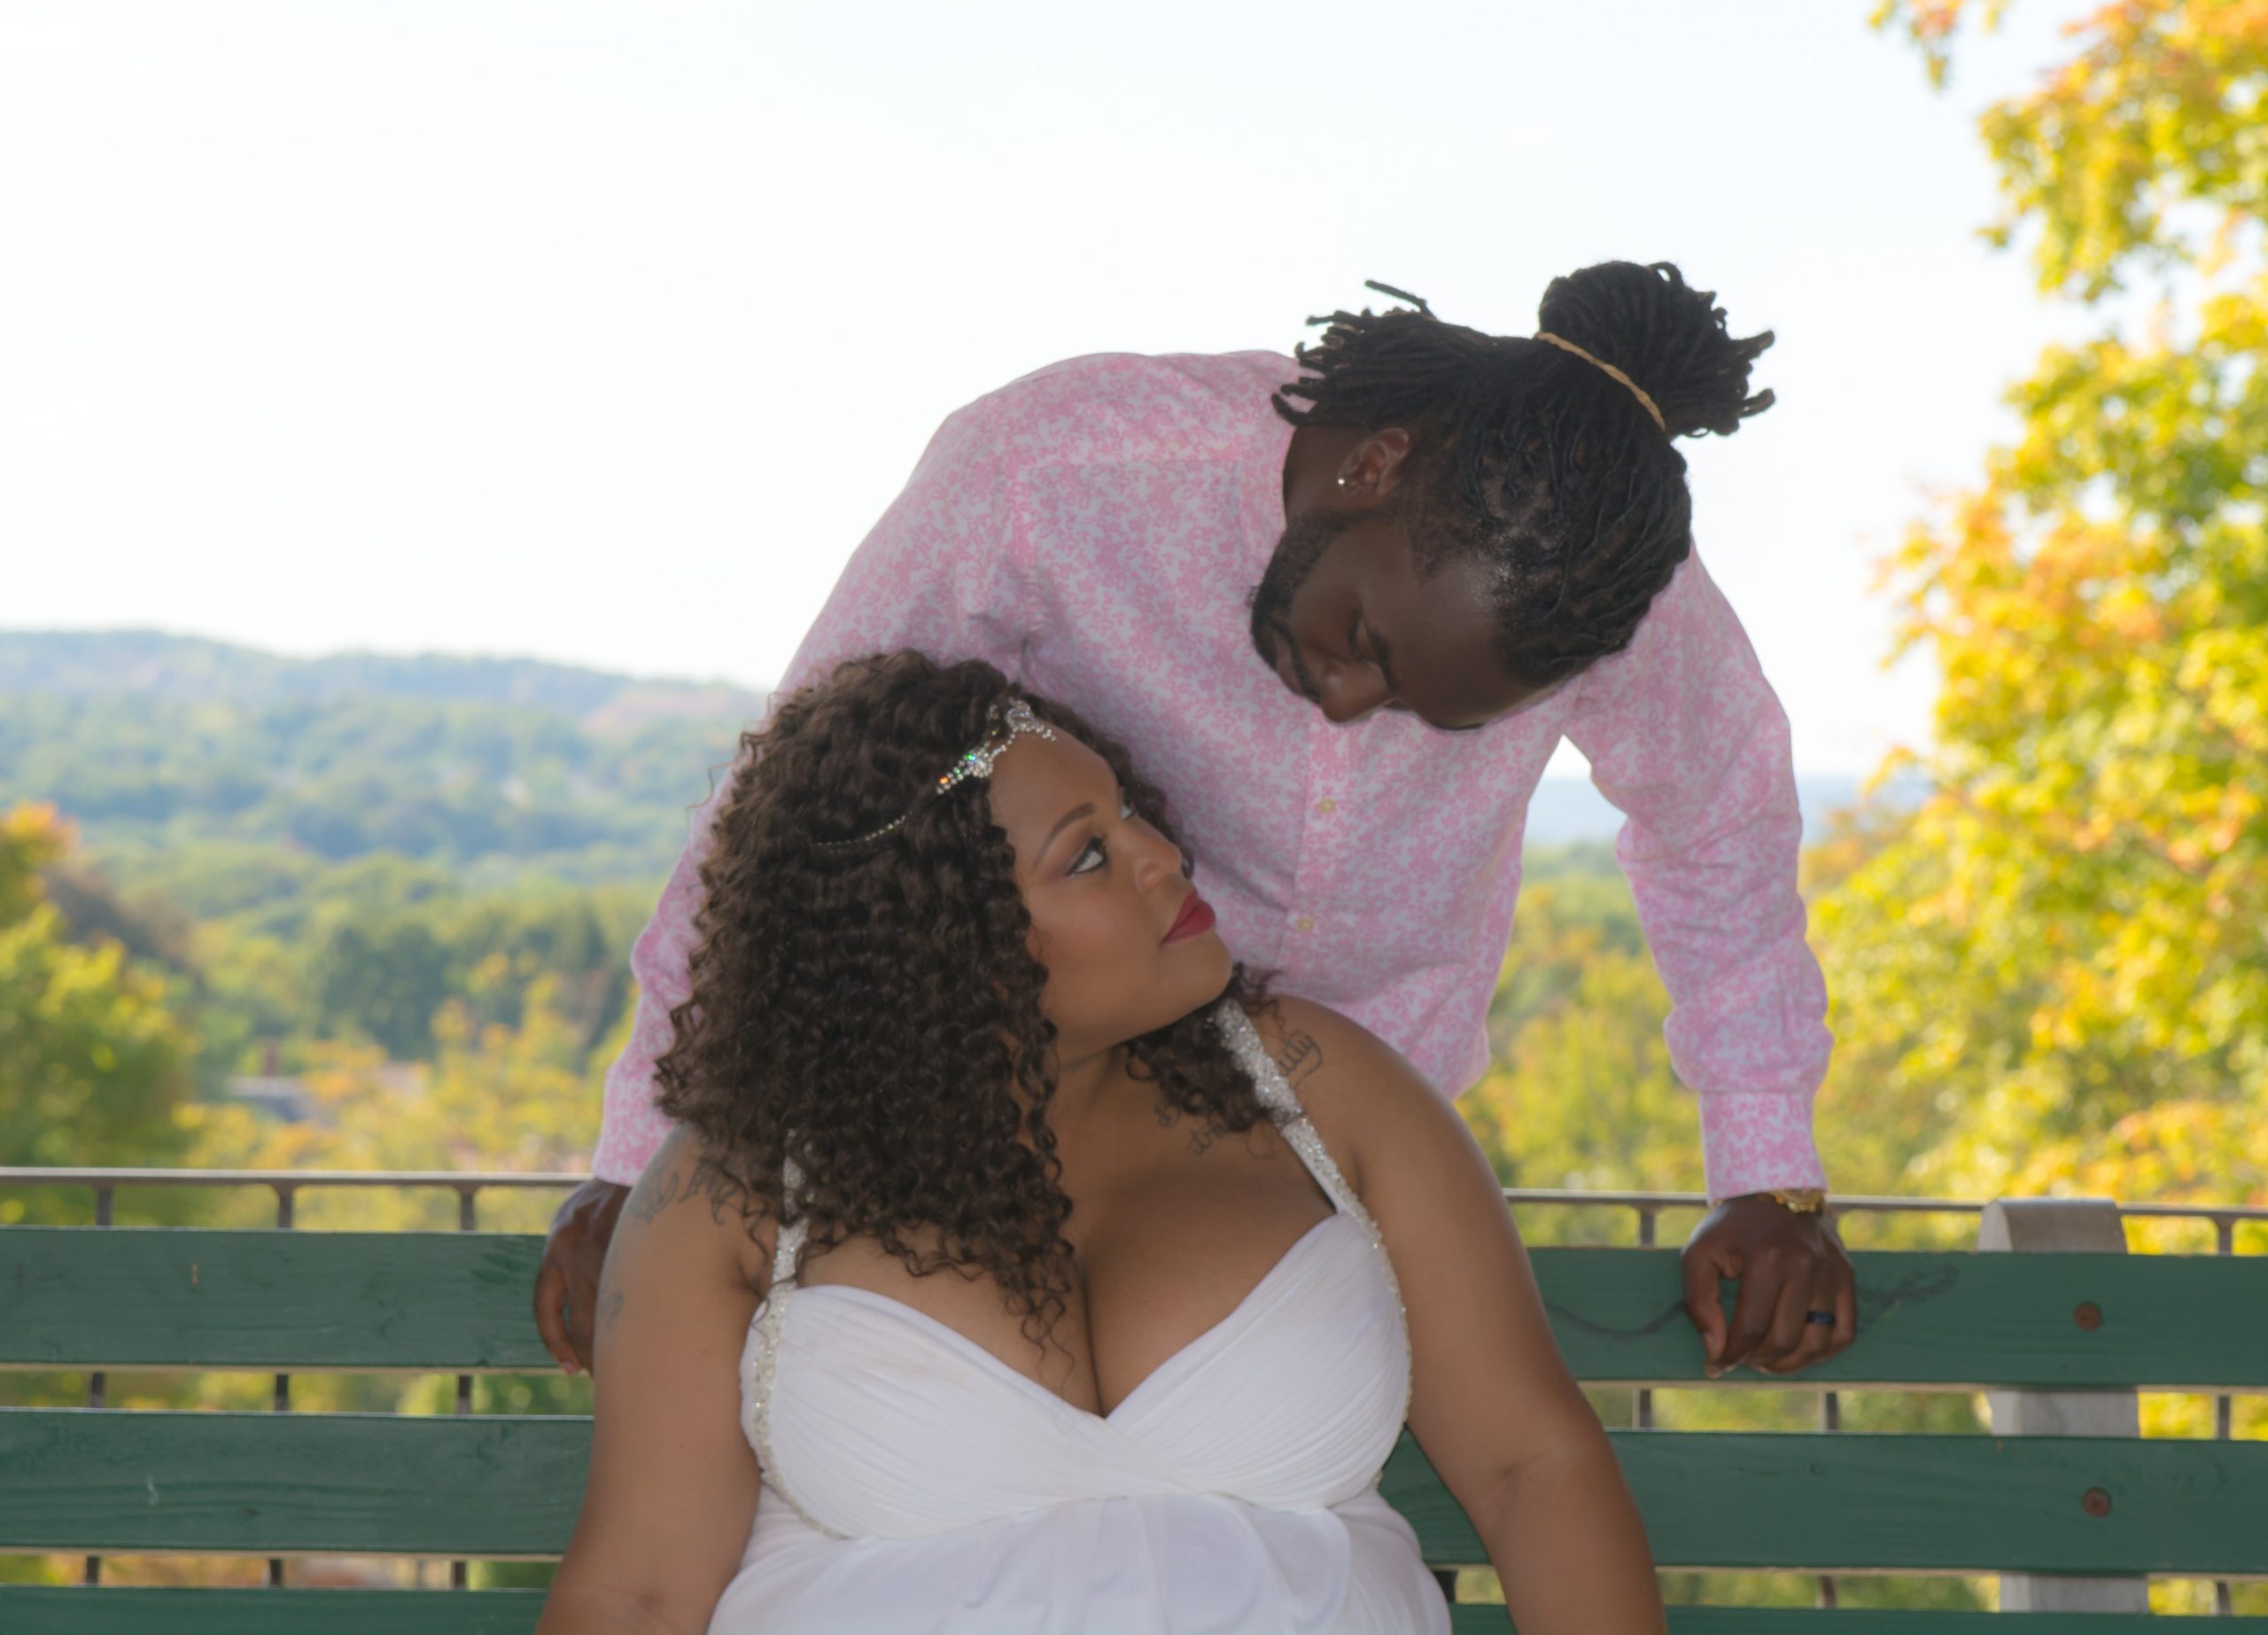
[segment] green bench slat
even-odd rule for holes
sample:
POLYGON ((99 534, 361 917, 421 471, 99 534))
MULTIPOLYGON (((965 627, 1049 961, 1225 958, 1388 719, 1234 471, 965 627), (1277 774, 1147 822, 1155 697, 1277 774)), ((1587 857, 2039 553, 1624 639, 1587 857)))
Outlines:
MULTIPOLYGON (((2006 1614, 1955 1611, 1686 1607, 1668 1609, 1669 1635, 2022 1635, 2029 1629, 2045 1635, 2166 1635, 2167 1621, 2147 1614, 2006 1614)), ((1452 1615, 1453 1635, 1504 1635, 1506 1624, 1500 1608, 1460 1608, 1452 1615)), ((2216 1635, 2268 1635, 2268 1618, 2247 1617, 2216 1620, 2216 1635)))
MULTIPOLYGON (((2146 1614, 2001 1613, 1878 1609, 1747 1608, 1732 1607, 1685 1607, 1668 1609, 1669 1635, 2020 1635, 2031 1629, 2047 1635, 2166 1635, 2168 1621, 2146 1614)), ((1453 1635, 1503 1635, 1507 1626, 1502 1609, 1461 1607, 1452 1615, 1453 1635)), ((2216 1619, 2216 1635, 2268 1635, 2268 1617, 2216 1619)))
MULTIPOLYGON (((1803 1372, 1803 1384, 2054 1389, 2268 1390, 2268 1256, 2135 1256, 2109 1254, 1875 1252, 1856 1253, 1859 1336, 1842 1356, 1803 1372), (2101 1314, 2097 1327, 2082 1328, 2076 1316, 2084 1303, 2101 1314)), ((1684 1312, 1677 1250, 1542 1249, 1532 1253, 1557 1341, 1578 1378, 1601 1384, 1700 1381, 1701 1347, 1684 1312)), ((1730 1377, 1786 1383, 1745 1373, 1730 1377)))
MULTIPOLYGON (((2268 1569, 2261 1518, 2268 1515, 2268 1441, 1636 1431, 1609 1432, 1619 1460, 1643 1515, 1656 1561, 1666 1568, 1772 1570, 1911 1569, 1956 1572, 2256 1574, 2268 1569), (2098 1519, 2083 1509, 2084 1496, 2098 1487, 2111 1497, 2110 1513, 2098 1519)), ((1382 1493, 1412 1523, 1429 1563, 1486 1566, 1478 1536, 1407 1433, 1386 1465, 1382 1493)))
MULTIPOLYGON (((528 1312, 541 1240, 519 1234, 16 1227, 0 1230, 0 1280, 12 1320, 0 1327, 0 1367, 541 1370, 552 1367, 528 1312)), ((1801 1376, 1806 1384, 2268 1390, 2268 1257, 1915 1254, 1859 1254, 1861 1336, 1845 1355, 1801 1376), (2073 1320, 2083 1301, 2102 1313, 2093 1330, 2073 1320)), ((1670 1383, 1699 1380, 1700 1348, 1682 1312, 1676 1250, 1545 1249, 1534 1252, 1539 1281, 1561 1346, 1577 1376, 1599 1383, 1670 1383)))
MULTIPOLYGON (((1612 1436, 1664 1567, 1808 1570, 1899 1569, 1961 1571, 2259 1573, 2265 1564, 2258 1518, 2268 1514, 2268 1443, 1635 1431, 1612 1436), (2109 1516, 2085 1515, 2082 1496, 2099 1486, 2113 1498, 2109 1516)), ((571 1417, 120 1413, 81 1408, 0 1411, 0 1550, 285 1553, 332 1552, 473 1556, 546 1556, 563 1549, 579 1503, 589 1448, 589 1421, 571 1417)), ((1410 1521, 1431 1562, 1477 1566, 1486 1560, 1467 1520, 1406 1436, 1386 1468, 1384 1493, 1410 1521)))
POLYGON ((544 1595, 540 1591, 372 1591, 299 1589, 197 1589, 0 1585, 0 1627, 12 1635, 530 1635, 538 1622, 544 1595))
POLYGON ((0 1365, 21 1367, 336 1369, 540 1370, 556 1367, 535 1331, 531 1305, 543 1240, 533 1235, 476 1233, 346 1233, 153 1228, 15 1227, 0 1230, 0 1290, 5 1290, 12 1318, 0 1327, 0 1365))
MULTIPOLYGON (((362 1591, 282 1589, 198 1590, 0 1585, 0 1626, 13 1635, 531 1635, 540 1613, 540 1592, 362 1591)), ((2019 1635, 2033 1626, 2054 1635, 2163 1635, 2167 1621, 2133 1614, 2000 1614, 1958 1612, 1672 1607, 1668 1617, 1669 1635, 2019 1635)), ((1511 1625, 1503 1607, 1466 1604, 1452 1610, 1453 1635, 1505 1635, 1511 1625)), ((2268 1617, 2217 1619, 2215 1635, 2268 1635, 2268 1617)))
MULTIPOLYGON (((2169 1621, 2146 1614, 2002 1613, 1875 1609, 1750 1608, 1733 1607, 1673 1607, 1668 1609, 1668 1635, 2023 1635, 2029 1630, 2046 1635, 2166 1635, 2169 1621)), ((1505 1635, 1510 1624, 1502 1608, 1466 1605, 1452 1613, 1452 1635, 1505 1635)), ((2268 1617, 2216 1619, 2214 1635, 2268 1635, 2268 1617)))
POLYGON ((0 1551, 427 1554, 456 1557, 545 1557, 563 1552, 579 1510, 590 1451, 590 1421, 578 1416, 425 1417, 355 1413, 273 1413, 5 1409, 0 1420, 0 1551))

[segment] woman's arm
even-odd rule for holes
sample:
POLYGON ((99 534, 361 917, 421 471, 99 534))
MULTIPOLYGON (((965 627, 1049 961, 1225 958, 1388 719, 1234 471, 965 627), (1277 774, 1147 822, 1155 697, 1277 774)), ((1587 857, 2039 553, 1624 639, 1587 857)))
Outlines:
POLYGON ((1410 1429, 1475 1527, 1503 1584, 1510 1614, 1523 1635, 1662 1635, 1666 1618, 1643 1526, 1604 1430, 1560 1358, 1531 1268, 1495 1173, 1453 1106, 1404 1059, 1357 1024, 1322 1007, 1287 998, 1259 1025, 1294 1072, 1301 1098, 1384 1235, 1407 1308, 1414 1370, 1410 1429))
POLYGON ((545 1605, 536 1635, 702 1635, 747 1547, 758 1494, 758 1468, 740 1427, 739 1359, 769 1260, 743 1222, 738 1193, 703 1160, 694 1136, 680 1126, 656 1154, 628 1196, 604 1264, 595 1323, 594 1450, 579 1521, 545 1605))

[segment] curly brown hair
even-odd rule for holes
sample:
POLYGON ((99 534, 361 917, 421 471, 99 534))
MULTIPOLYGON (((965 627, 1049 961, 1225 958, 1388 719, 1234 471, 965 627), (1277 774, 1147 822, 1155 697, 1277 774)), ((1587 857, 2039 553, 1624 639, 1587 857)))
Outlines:
MULTIPOLYGON (((671 1011, 675 1042, 656 1063, 660 1108, 698 1135, 705 1162, 738 1192, 745 1216, 808 1221, 806 1257, 861 1234, 874 1239, 918 1278, 951 1266, 990 1274, 1039 1343, 1068 1308, 1076 1268, 1061 1228, 1070 1213, 1048 1117, 1055 1031, 1040 1008, 1048 971, 1033 953, 1010 839, 993 821, 983 779, 931 796, 937 775, 985 736, 992 707, 1018 692, 998 669, 977 660, 943 666, 914 651, 855 659, 778 705, 764 727, 742 734, 730 793, 716 814, 687 1000, 671 1011), (827 847, 872 832, 905 814, 904 824, 869 845, 827 847), (938 1246, 924 1252, 905 1239, 913 1226, 935 1227, 938 1246), (786 1195, 782 1161, 792 1153, 802 1172, 794 1197, 786 1195)), ((1205 1008, 1128 1043, 1129 1071, 1173 1107, 1241 1133, 1270 1117, 1205 1008)), ((1173 840, 1163 794, 1137 774, 1124 751, 1061 705, 1024 693, 1035 713, 1102 756, 1138 814, 1173 840)), ((1240 967, 1224 992, 1254 1010, 1265 1000, 1240 967)))

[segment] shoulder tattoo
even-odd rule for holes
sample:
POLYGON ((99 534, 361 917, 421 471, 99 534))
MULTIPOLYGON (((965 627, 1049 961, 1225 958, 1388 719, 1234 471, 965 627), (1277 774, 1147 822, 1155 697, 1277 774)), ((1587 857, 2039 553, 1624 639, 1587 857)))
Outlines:
POLYGON ((1296 1084, 1321 1066, 1323 1056, 1322 1047, 1313 1035, 1302 1030, 1296 1030, 1286 1034, 1274 1055, 1277 1065, 1287 1081, 1296 1084))
POLYGON ((684 1157, 664 1168, 649 1167, 635 1184, 623 1208, 644 1225, 650 1225, 666 1210, 676 1204, 705 1198, 715 1223, 721 1225, 727 1221, 726 1211, 743 1188, 710 1158, 695 1156, 688 1161, 684 1157))

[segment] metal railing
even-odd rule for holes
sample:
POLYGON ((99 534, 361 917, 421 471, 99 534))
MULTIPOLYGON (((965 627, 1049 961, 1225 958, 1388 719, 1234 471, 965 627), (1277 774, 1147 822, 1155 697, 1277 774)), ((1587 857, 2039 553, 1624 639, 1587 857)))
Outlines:
MULTIPOLYGON (((578 1173, 454 1171, 361 1172, 0 1167, 0 1187, 55 1187, 91 1188, 94 1226, 113 1225, 115 1193, 123 1187, 191 1187, 272 1189, 276 1200, 276 1226, 293 1228, 297 1196, 311 1188, 444 1189, 458 1195, 458 1231, 478 1230, 478 1195, 484 1191, 571 1190, 590 1178, 578 1173)), ((1705 1213, 1710 1202, 1699 1193, 1508 1188, 1504 1196, 1516 1208, 1629 1211, 1639 1246, 1656 1247, 1661 1217, 1674 1212, 1705 1213)), ((2118 1206, 2124 1218, 2199 1221, 2213 1227, 2216 1254, 2234 1254, 2236 1229, 2246 1222, 2268 1225, 2268 1207, 2131 1203, 2118 1206)), ((1961 1200, 1863 1195, 1832 1198, 1829 1212, 1838 1220, 1856 1216, 1924 1215, 1982 1217, 1986 1203, 1961 1200)), ((1819 1429, 1836 1433, 1842 1429, 1838 1392, 1819 1390, 1819 1429)), ((1633 1391, 1632 1425, 1640 1429, 1655 1425, 1654 1392, 1642 1386, 1633 1391)), ((2225 1440, 2233 1435, 2233 1395, 2223 1391, 2215 1395, 2215 1437, 2225 1440)), ((1818 1575, 1816 1605, 1826 1608, 1838 1604, 1835 1576, 1818 1575)), ((454 1413, 470 1413, 472 1375, 457 1374, 454 1413)), ((290 1374, 275 1375, 274 1411, 290 1412, 290 1374)), ((2216 1580, 2215 1611, 2224 1616, 2233 1613, 2231 1582, 2216 1580)), ((105 1374, 94 1372, 89 1379, 89 1406, 104 1407, 105 1374)), ((450 1561, 451 1587, 467 1587, 468 1562, 450 1561)), ((270 1557, 267 1581, 273 1586, 284 1584, 285 1561, 270 1557)), ((84 1582, 99 1583, 100 1556, 85 1558, 84 1582)), ((1781 1389, 1801 1390, 1800 1384, 1775 1382, 1781 1389)))

